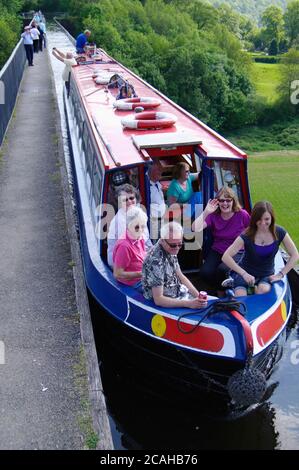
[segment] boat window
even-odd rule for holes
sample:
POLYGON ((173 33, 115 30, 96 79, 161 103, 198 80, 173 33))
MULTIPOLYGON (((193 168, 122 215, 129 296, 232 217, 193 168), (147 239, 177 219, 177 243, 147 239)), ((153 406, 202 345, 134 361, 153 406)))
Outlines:
POLYGON ((86 178, 87 184, 88 194, 90 194, 92 175, 93 162, 94 156, 94 152, 91 143, 88 131, 86 124, 85 123, 83 127, 82 142, 82 159, 84 162, 84 164, 86 172, 86 178))
POLYGON ((92 214, 94 223, 95 225, 98 221, 98 214, 97 209, 101 201, 102 187, 102 175, 103 177, 102 171, 98 163, 96 158, 94 158, 94 162, 92 180, 92 194, 91 198, 92 214))
POLYGON ((214 183, 214 190, 216 194, 223 186, 227 186, 233 189, 242 204, 243 204, 243 199, 241 191, 240 183, 240 179, 239 162, 230 160, 214 160, 212 166, 214 169, 214 176, 215 174, 214 183))
POLYGON ((140 185, 138 167, 131 167, 133 168, 128 168, 114 171, 109 174, 108 194, 107 199, 107 203, 112 205, 116 211, 118 203, 116 196, 116 191, 118 187, 124 184, 129 184, 138 189, 141 193, 142 200, 143 196, 142 191, 140 191, 140 185))

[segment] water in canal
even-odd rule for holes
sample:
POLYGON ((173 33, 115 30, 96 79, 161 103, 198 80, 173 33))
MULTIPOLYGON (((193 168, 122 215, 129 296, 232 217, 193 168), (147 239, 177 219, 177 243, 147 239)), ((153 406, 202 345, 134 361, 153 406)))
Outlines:
MULTIPOLYGON (((217 414, 215 403, 199 395, 187 401, 182 395, 171 393, 155 378, 147 376, 147 371, 135 371, 129 363, 124 363, 116 352, 112 350, 106 336, 105 325, 99 319, 102 312, 91 304, 94 321, 96 342, 101 345, 99 349, 100 367, 114 441, 115 449, 191 449, 195 450, 214 449, 299 449, 299 326, 295 316, 295 320, 288 331, 288 337, 284 345, 282 357, 271 377, 267 400, 247 414, 224 417, 221 413, 217 414)), ((67 136, 63 114, 62 91, 63 86, 61 75, 64 65, 50 54, 60 111, 62 116, 62 131, 65 147, 67 166, 69 168, 69 155, 67 147, 67 136)), ((48 24, 48 51, 55 47, 64 51, 75 50, 69 39, 56 26, 48 24)), ((69 169, 70 184, 72 179, 69 169)))

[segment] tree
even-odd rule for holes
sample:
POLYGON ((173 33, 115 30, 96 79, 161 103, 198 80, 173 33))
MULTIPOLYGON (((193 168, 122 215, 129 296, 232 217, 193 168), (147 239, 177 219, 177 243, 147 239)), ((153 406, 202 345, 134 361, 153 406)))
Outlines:
POLYGON ((290 41, 291 46, 295 40, 299 35, 299 0, 295 0, 295 1, 290 2, 287 7, 287 9, 284 15, 285 28, 286 34, 290 41))
POLYGON ((281 8, 276 6, 270 6, 264 10, 262 16, 262 25, 264 26, 263 35, 265 39, 266 45, 269 47, 272 40, 276 40, 276 45, 279 43, 283 36, 283 26, 284 28, 283 12, 281 8))
POLYGON ((269 55, 277 55, 278 53, 278 45, 276 39, 272 39, 271 43, 270 44, 269 49, 268 51, 269 55))
POLYGON ((171 1, 163 0, 167 3, 171 3, 176 6, 179 10, 183 12, 187 12, 198 26, 199 30, 211 27, 217 23, 218 19, 218 11, 211 5, 207 1, 203 0, 169 0, 171 1))
POLYGON ((226 3, 223 3, 219 5, 218 10, 218 14, 219 22, 225 25, 229 31, 235 35, 240 38, 241 37, 240 26, 240 15, 235 11, 234 11, 232 7, 226 3))
MULTIPOLYGON (((283 57, 281 63, 281 77, 280 84, 278 90, 280 97, 280 101, 284 109, 288 112, 292 114, 299 112, 299 104, 292 99, 295 94, 298 89, 299 65, 299 51, 292 47, 283 57)), ((298 97, 298 91, 297 94, 298 97)))
POLYGON ((22 1, 18 0, 13 0, 10 2, 0 0, 0 43, 2 44, 0 52, 0 70, 8 58, 12 51, 18 41, 21 30, 21 21, 18 17, 17 14, 19 10, 22 6, 22 1))

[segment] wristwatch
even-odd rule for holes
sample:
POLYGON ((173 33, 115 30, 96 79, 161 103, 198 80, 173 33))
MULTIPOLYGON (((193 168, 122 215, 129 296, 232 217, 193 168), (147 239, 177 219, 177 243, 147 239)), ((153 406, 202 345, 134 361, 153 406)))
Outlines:
POLYGON ((283 279, 285 275, 281 269, 279 272, 280 275, 281 273, 282 279, 283 279))

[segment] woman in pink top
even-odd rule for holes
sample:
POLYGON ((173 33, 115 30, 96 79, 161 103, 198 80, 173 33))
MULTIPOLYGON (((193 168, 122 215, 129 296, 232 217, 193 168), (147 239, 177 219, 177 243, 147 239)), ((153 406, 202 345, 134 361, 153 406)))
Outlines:
POLYGON ((126 225, 127 229, 125 238, 118 240, 114 248, 113 255, 113 273, 115 278, 120 282, 127 285, 132 286, 137 288, 140 284, 141 279, 143 262, 146 254, 144 234, 147 224, 147 216, 143 210, 139 207, 134 206, 126 213, 126 225))
MULTIPOLYGON (((242 209, 238 199, 234 191, 228 187, 223 187, 217 194, 215 199, 209 201, 204 211, 194 222, 192 226, 193 230, 199 232, 209 226, 213 239, 212 246, 200 271, 201 278, 210 284, 215 285, 216 283, 216 288, 220 290, 222 281, 226 278, 229 269, 222 261, 222 256, 227 249, 235 240, 249 225, 250 217, 246 210, 242 209)), ((242 252, 235 256, 236 263, 241 258, 242 252)))

